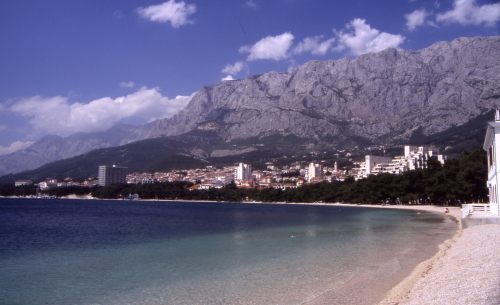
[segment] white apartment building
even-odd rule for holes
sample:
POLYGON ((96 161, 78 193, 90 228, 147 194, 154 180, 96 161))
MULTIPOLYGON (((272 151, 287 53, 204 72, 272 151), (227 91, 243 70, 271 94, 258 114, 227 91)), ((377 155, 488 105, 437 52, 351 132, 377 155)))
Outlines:
POLYGON ((442 163, 443 165, 446 159, 444 155, 439 155, 439 149, 437 148, 420 146, 420 147, 407 145, 404 147, 405 153, 404 157, 407 159, 408 163, 409 170, 412 170, 420 168, 426 168, 427 164, 427 160, 432 157, 435 158, 442 163))
POLYGON ((365 162, 363 162, 359 165, 361 166, 360 170, 363 174, 363 177, 367 178, 366 177, 373 173, 373 172, 377 167, 378 166, 384 164, 382 165, 388 164, 392 161, 391 157, 378 156, 366 155, 365 158, 365 162))
POLYGON ((249 180, 251 177, 251 166, 247 164, 241 163, 240 162, 236 169, 236 180, 249 180))
POLYGON ((360 163, 360 170, 355 177, 357 179, 366 178, 370 175, 374 175, 384 173, 397 174, 401 174, 404 172, 409 170, 422 169, 427 167, 427 160, 430 158, 434 158, 443 164, 444 164, 447 156, 439 155, 439 148, 420 146, 421 147, 405 145, 404 150, 404 156, 397 156, 393 158, 388 157, 365 155, 365 161, 360 163))
POLYGON ((500 159, 500 111, 496 109, 495 121, 488 123, 485 140, 483 147, 483 149, 487 151, 488 169, 488 179, 487 184, 489 191, 489 201, 491 214, 492 213, 500 217, 500 199, 498 191, 499 183, 500 168, 497 163, 500 159))
POLYGON ((322 165, 313 163, 310 163, 308 167, 306 180, 310 183, 313 178, 320 178, 323 176, 322 169, 322 165))

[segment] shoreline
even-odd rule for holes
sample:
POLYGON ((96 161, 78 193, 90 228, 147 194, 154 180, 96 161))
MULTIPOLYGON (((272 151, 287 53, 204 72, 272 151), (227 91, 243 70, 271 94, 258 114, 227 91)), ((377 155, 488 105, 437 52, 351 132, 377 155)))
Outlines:
MULTIPOLYGON (((500 225, 492 224, 473 226, 462 229, 462 213, 460 207, 449 207, 449 213, 444 213, 446 207, 409 205, 386 206, 372 205, 336 204, 338 206, 357 206, 362 207, 417 210, 443 214, 453 218, 459 223, 459 227, 453 237, 440 244, 437 253, 429 259, 422 261, 414 267, 408 275, 390 289, 377 304, 381 305, 460 304, 491 305, 500 303, 500 251, 500 225)), ((330 304, 324 300, 313 300, 307 305, 330 304)))
POLYGON ((433 258, 418 265, 410 276, 393 288, 378 305, 431 304, 468 304, 487 305, 500 303, 500 264, 497 259, 500 248, 500 225, 494 224, 487 224, 470 227, 461 231, 452 239, 441 245, 440 250, 433 258))
MULTIPOLYGON (((431 258, 418 264, 408 276, 390 290, 378 304, 383 305, 451 304, 476 304, 480 305, 500 304, 500 261, 491 258, 500 257, 500 225, 493 224, 474 226, 462 230, 462 216, 461 209, 457 207, 449 207, 450 213, 448 214, 459 222, 460 226, 455 235, 439 245, 439 251, 431 258)), ((439 213, 443 213, 444 207, 426 206, 372 206, 376 208, 387 208, 419 210, 439 213)))
MULTIPOLYGON (((429 234, 438 238, 441 234, 441 240, 436 240, 431 247, 421 248, 422 244, 422 240, 418 241, 414 248, 408 249, 399 253, 393 257, 388 257, 387 262, 373 270, 361 273, 340 287, 335 287, 312 299, 304 303, 308 305, 318 305, 335 304, 342 302, 345 304, 365 304, 396 305, 402 297, 401 293, 410 290, 416 280, 420 278, 418 270, 426 262, 433 262, 433 259, 442 251, 443 245, 445 245, 459 236, 461 231, 461 208, 457 207, 448 207, 451 213, 444 213, 447 207, 423 206, 404 206, 400 205, 392 206, 370 205, 344 204, 338 203, 331 206, 362 207, 385 209, 399 209, 412 210, 435 213, 442 215, 447 223, 439 231, 429 234), (391 302, 383 303, 392 291, 391 302), (398 286, 398 294, 393 293, 398 286)), ((424 241, 430 236, 423 236, 424 241)), ((427 304, 418 302, 414 304, 427 304)))

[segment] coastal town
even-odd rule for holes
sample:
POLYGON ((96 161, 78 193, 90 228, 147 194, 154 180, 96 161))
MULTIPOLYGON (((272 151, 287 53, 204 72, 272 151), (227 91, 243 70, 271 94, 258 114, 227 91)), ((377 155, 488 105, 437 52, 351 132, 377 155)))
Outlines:
MULTIPOLYGON (((251 165, 243 163, 238 163, 232 166, 217 168, 213 166, 184 170, 173 170, 169 172, 141 173, 127 173, 127 168, 119 165, 107 166, 100 166, 98 177, 91 177, 82 182, 77 182, 68 177, 62 181, 55 179, 48 179, 39 183, 38 187, 42 190, 59 187, 78 186, 88 187, 97 186, 108 186, 114 183, 139 184, 146 184, 150 183, 183 181, 195 184, 189 189, 200 189, 221 188, 231 183, 235 183, 238 188, 268 188, 282 189, 297 188, 306 184, 312 184, 322 182, 343 181, 348 177, 352 177, 356 180, 383 173, 398 174, 411 170, 426 168, 428 160, 432 158, 444 164, 446 156, 439 153, 439 149, 433 147, 405 145, 403 156, 390 157, 369 155, 365 155, 365 161, 352 163, 356 166, 349 170, 339 169, 336 161, 333 167, 324 166, 321 162, 296 161, 280 168, 272 162, 266 162, 267 170, 252 170, 251 165)), ((33 184, 32 180, 20 180, 15 182, 16 186, 33 184)))

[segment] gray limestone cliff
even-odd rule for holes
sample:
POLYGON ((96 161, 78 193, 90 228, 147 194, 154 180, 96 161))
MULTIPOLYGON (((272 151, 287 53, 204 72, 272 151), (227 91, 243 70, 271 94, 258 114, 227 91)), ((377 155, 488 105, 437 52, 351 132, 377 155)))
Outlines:
POLYGON ((407 140, 417 129, 425 135, 430 135, 467 122, 471 119, 487 112, 500 104, 500 37, 460 38, 450 42, 440 42, 420 51, 387 49, 381 52, 362 55, 353 60, 347 59, 324 61, 312 61, 292 71, 283 73, 271 72, 241 80, 225 81, 201 89, 177 116, 157 122, 149 137, 178 135, 195 130, 211 130, 227 141, 232 139, 275 134, 294 134, 300 137, 356 136, 387 143, 407 140))

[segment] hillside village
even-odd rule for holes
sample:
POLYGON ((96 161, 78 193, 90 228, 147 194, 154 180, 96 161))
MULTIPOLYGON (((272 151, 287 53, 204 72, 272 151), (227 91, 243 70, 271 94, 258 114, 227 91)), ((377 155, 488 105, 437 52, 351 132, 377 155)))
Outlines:
POLYGON ((271 161, 267 163, 267 170, 251 170, 250 165, 242 163, 232 166, 219 169, 209 166, 203 169, 196 169, 184 171, 177 170, 167 173, 141 174, 135 173, 125 176, 128 184, 182 181, 187 181, 195 184, 191 189, 199 189, 220 188, 234 181, 238 187, 270 187, 279 189, 296 188, 306 184, 311 184, 326 181, 344 181, 348 176, 353 176, 356 180, 383 173, 400 174, 406 171, 421 168, 426 168, 428 158, 434 158, 444 165, 447 156, 439 154, 439 149, 430 147, 405 146, 405 155, 393 158, 367 155, 364 162, 355 162, 356 167, 349 171, 338 169, 337 163, 332 167, 323 166, 318 163, 298 161, 281 169, 277 168, 271 161))
MULTIPOLYGON (((439 149, 431 147, 419 146, 421 147, 406 145, 404 149, 404 155, 392 158, 383 156, 365 155, 365 161, 359 162, 354 162, 355 167, 349 170, 339 169, 336 161, 333 167, 324 166, 320 163, 301 161, 296 161, 280 168, 272 162, 266 162, 266 170, 252 170, 250 165, 241 163, 221 168, 217 168, 213 166, 186 170, 173 170, 169 172, 141 173, 137 172, 126 174, 126 168, 118 166, 100 166, 98 178, 89 178, 82 182, 75 182, 69 177, 62 181, 54 179, 49 179, 38 184, 40 190, 45 190, 58 187, 75 186, 91 187, 96 185, 107 186, 113 183, 142 184, 161 182, 168 182, 183 181, 193 183, 190 189, 200 189, 221 188, 234 182, 238 188, 264 188, 268 187, 278 189, 297 188, 306 184, 312 184, 322 182, 343 181, 348 177, 352 177, 356 180, 383 173, 400 174, 407 171, 422 168, 426 168, 429 158, 433 158, 444 164, 446 156, 439 154, 439 149), (108 170, 107 178, 104 173, 104 169, 108 170), (114 173, 112 179, 109 173, 114 173), (121 172, 116 175, 117 169, 121 172)), ((30 180, 16 181, 16 186, 33 184, 30 180)))

